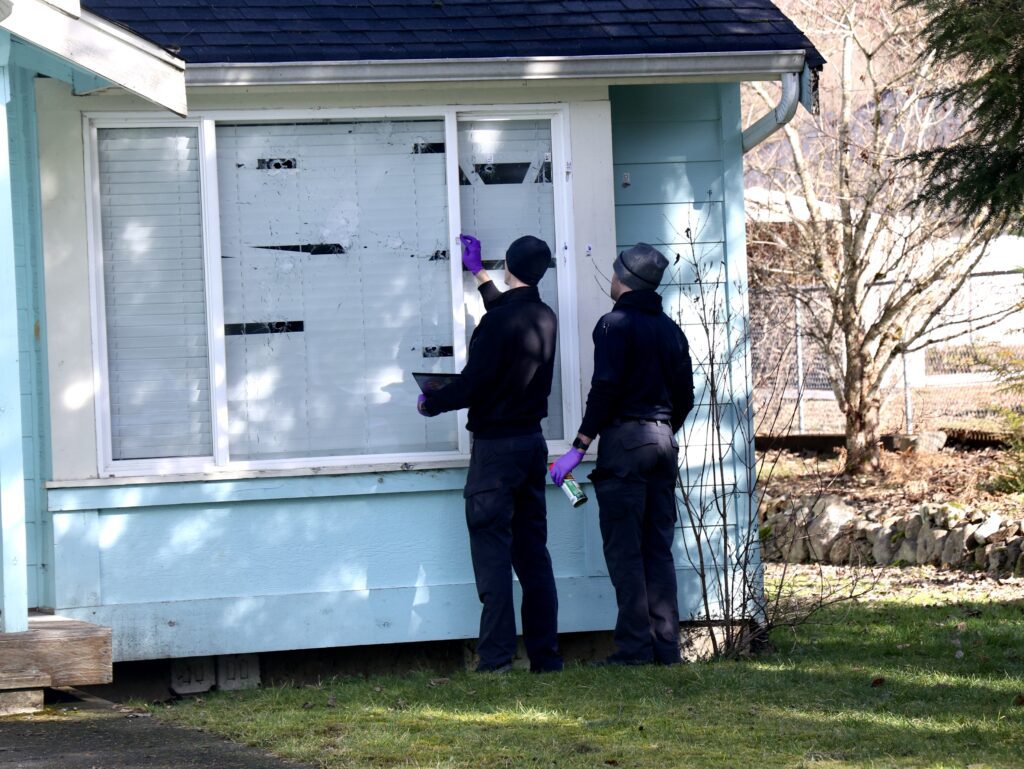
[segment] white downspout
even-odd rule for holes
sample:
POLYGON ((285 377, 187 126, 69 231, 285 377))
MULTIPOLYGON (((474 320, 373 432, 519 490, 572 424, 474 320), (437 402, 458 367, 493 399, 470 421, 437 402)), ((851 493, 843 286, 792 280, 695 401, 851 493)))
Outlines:
POLYGON ((781 79, 782 91, 779 103, 774 109, 763 116, 749 127, 742 134, 742 148, 744 155, 774 133, 793 118, 800 102, 800 73, 783 73, 781 79))

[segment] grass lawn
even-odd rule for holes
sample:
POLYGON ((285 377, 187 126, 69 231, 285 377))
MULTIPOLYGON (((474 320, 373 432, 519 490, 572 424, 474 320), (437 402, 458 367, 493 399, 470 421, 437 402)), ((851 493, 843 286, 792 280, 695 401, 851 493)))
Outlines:
POLYGON ((502 676, 462 673, 442 680, 427 672, 400 677, 329 681, 316 688, 270 688, 242 693, 215 693, 159 710, 160 716, 215 732, 287 757, 323 767, 672 767, 753 767, 948 767, 984 769, 1024 767, 1024 595, 1019 602, 921 605, 920 601, 885 600, 837 608, 795 633, 779 631, 773 639, 778 651, 749 661, 693 664, 674 668, 570 668, 560 675, 537 676, 521 671, 502 676))

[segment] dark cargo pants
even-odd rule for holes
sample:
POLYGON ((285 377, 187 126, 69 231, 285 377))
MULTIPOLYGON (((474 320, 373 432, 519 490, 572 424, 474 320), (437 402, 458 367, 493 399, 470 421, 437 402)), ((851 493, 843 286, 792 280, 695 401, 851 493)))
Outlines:
POLYGON ((482 604, 478 649, 482 670, 498 668, 510 662, 516 651, 516 632, 512 574, 514 568, 522 588, 522 627, 524 644, 534 672, 562 669, 562 661, 557 642, 557 598, 551 560, 548 552, 545 495, 547 447, 542 435, 495 439, 475 439, 464 493, 472 559, 478 593, 482 604))
POLYGON ((621 422, 602 431, 596 469, 591 475, 598 503, 605 559, 616 594, 618 613, 614 634, 617 651, 612 658, 617 661, 675 663, 680 660, 676 570, 672 551, 676 518, 674 491, 677 475, 678 444, 668 423, 621 422))

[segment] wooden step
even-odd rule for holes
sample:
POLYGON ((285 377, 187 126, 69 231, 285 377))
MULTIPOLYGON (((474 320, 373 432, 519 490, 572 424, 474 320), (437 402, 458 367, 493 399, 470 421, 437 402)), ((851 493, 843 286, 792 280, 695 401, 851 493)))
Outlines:
POLYGON ((21 674, 13 673, 0 673, 0 691, 7 690, 46 688, 52 686, 52 680, 51 676, 40 671, 37 670, 33 671, 27 671, 21 674))
POLYGON ((112 682, 112 633, 110 628, 58 616, 33 613, 29 619, 29 630, 25 632, 0 634, 0 689, 28 689, 37 685, 9 686, 4 681, 31 680, 32 676, 45 676, 49 681, 39 686, 82 686, 108 683, 112 682))

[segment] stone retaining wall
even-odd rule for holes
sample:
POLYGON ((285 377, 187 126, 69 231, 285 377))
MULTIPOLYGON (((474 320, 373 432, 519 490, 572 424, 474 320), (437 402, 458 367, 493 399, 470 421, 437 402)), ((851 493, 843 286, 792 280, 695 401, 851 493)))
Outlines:
POLYGON ((995 576, 1005 575, 1024 576, 1024 520, 1014 520, 995 514, 966 510, 951 504, 924 504, 909 514, 893 516, 865 516, 836 497, 764 500, 761 504, 761 538, 765 560, 796 563, 813 562, 860 565, 901 565, 924 564, 968 570, 984 570, 995 576))

